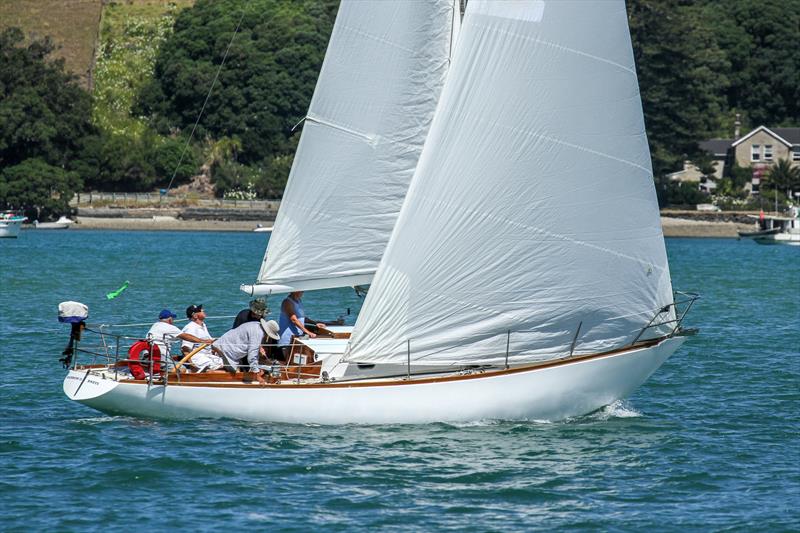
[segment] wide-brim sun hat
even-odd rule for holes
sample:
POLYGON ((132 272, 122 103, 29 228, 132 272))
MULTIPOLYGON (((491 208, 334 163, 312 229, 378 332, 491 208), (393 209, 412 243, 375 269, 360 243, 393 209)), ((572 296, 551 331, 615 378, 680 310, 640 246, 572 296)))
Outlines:
POLYGON ((277 340, 280 338, 278 334, 279 330, 279 324, 274 320, 268 320, 261 319, 260 322, 262 328, 267 335, 272 339, 277 340))

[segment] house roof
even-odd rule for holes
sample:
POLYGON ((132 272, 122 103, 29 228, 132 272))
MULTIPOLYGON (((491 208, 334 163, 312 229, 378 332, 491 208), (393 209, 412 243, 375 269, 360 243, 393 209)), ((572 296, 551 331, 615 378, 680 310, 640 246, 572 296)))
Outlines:
POLYGON ((699 148, 716 156, 720 156, 724 157, 734 141, 731 139, 711 139, 699 143, 699 148))
POLYGON ((800 145, 800 127, 793 127, 791 128, 772 128, 773 133, 774 132, 782 138, 788 141, 794 145, 800 145))
POLYGON ((794 144, 800 144, 800 128, 775 128, 771 129, 764 126, 760 126, 753 130, 734 142, 732 146, 736 146, 740 144, 750 137, 759 132, 765 132, 773 137, 787 146, 791 146, 794 144), (779 131, 795 140, 793 142, 777 132, 779 131))

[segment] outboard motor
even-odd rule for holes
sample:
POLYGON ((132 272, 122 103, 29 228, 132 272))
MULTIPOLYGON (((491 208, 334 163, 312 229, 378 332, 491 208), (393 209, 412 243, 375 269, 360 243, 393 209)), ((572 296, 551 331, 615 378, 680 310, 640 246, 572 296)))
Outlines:
POLYGON ((86 326, 85 321, 88 317, 88 306, 79 302, 67 301, 59 304, 58 309, 58 318, 59 322, 71 324, 71 329, 69 341, 66 347, 62 353, 63 357, 59 359, 65 369, 70 367, 75 350, 77 342, 80 341, 82 331, 86 326))

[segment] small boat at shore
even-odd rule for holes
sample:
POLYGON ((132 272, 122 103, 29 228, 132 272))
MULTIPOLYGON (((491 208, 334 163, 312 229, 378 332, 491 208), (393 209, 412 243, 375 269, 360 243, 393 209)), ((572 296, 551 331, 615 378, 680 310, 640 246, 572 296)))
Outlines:
POLYGON ((124 345, 131 340, 98 327, 84 330, 86 315, 76 316, 64 362, 69 370, 62 386, 67 397, 103 412, 158 418, 226 417, 265 422, 348 424, 463 422, 489 419, 554 421, 590 413, 633 393, 695 332, 681 326, 697 295, 674 291, 662 232, 624 2, 469 0, 461 33, 458 1, 434 0, 422 3, 342 2, 281 207, 256 282, 241 289, 254 296, 371 284, 355 326, 321 327, 316 338, 293 338, 284 362, 266 362, 255 375, 228 372, 182 373, 150 360, 144 380, 131 375, 124 345), (339 71, 357 57, 363 78, 339 71), (445 80, 439 96, 431 100, 431 82, 445 80), (102 336, 101 342, 82 344, 85 331, 102 336), (413 113, 406 108, 423 104, 433 114, 413 113))
POLYGON ((794 206, 790 208, 788 217, 784 217, 775 215, 750 215, 750 217, 756 219, 756 231, 750 232, 738 232, 739 237, 745 239, 750 239, 759 244, 780 244, 800 246, 800 219, 798 216, 800 209, 794 206))
POLYGON ((39 222, 38 220, 34 221, 34 225, 35 229, 44 229, 48 230, 63 229, 67 229, 71 227, 76 222, 65 216, 61 216, 57 221, 53 222, 39 222))
POLYGON ((0 238, 18 238, 23 223, 27 220, 27 217, 21 216, 11 212, 5 212, 0 215, 0 238))
POLYGON ((253 232, 264 233, 272 233, 274 227, 270 226, 264 226, 260 224, 258 224, 253 230, 253 232))

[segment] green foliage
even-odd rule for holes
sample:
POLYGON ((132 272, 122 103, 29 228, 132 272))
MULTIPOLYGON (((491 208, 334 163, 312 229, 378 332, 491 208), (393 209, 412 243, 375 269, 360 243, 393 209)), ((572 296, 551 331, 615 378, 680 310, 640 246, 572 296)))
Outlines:
POLYGON ((708 195, 698 190, 698 184, 694 182, 686 182, 671 181, 663 183, 661 187, 657 187, 657 194, 660 206, 664 207, 669 206, 686 206, 709 202, 708 195))
POLYGON ((86 139, 79 163, 76 168, 84 178, 87 188, 108 191, 135 192, 152 190, 156 186, 166 186, 175 172, 174 185, 187 181, 195 172, 199 163, 196 150, 190 147, 183 156, 183 162, 178 166, 186 141, 179 138, 164 138, 146 130, 142 135, 134 137, 130 136, 101 133, 86 139))
POLYGON ((705 0, 698 3, 703 4, 707 23, 714 32, 717 43, 725 52, 730 66, 729 83, 725 92, 728 109, 743 111, 747 129, 761 125, 774 126, 784 125, 793 126, 800 124, 800 56, 797 45, 800 40, 800 0, 705 0))
POLYGON ((94 77, 95 86, 94 91, 93 122, 109 134, 132 137, 140 135, 147 129, 146 121, 140 117, 131 116, 131 107, 136 96, 151 79, 159 48, 171 32, 178 7, 173 4, 165 6, 151 6, 146 10, 112 2, 104 7, 94 77))
POLYGON ((49 213, 59 214, 68 212, 67 202, 81 185, 80 178, 72 171, 77 165, 84 141, 95 132, 88 119, 90 115, 90 96, 76 84, 76 78, 64 72, 63 61, 47 61, 54 47, 49 39, 35 40, 24 46, 24 35, 19 29, 11 28, 0 33, 0 177, 0 206, 34 210, 38 207, 49 213))
POLYGON ((18 29, 12 28, 0 33, 0 136, 0 165, 7 166, 18 164, 27 159, 38 157, 55 166, 66 166, 78 151, 80 139, 94 130, 88 120, 90 113, 90 96, 75 83, 76 78, 64 72, 63 61, 46 61, 47 57, 54 50, 50 39, 36 40, 25 46, 23 33, 18 29))
POLYGON ((0 204, 3 208, 22 209, 31 217, 47 218, 69 212, 69 201, 81 185, 80 180, 75 172, 69 172, 60 167, 50 165, 40 158, 29 158, 18 164, 3 169, 0 175, 0 204))
POLYGON ((724 53, 718 47, 710 30, 702 24, 692 6, 678 4, 664 0, 638 0, 628 4, 629 22, 655 176, 679 169, 686 158, 692 159, 699 154, 697 143, 717 129, 718 118, 724 105, 721 93, 727 82, 724 72, 728 69, 724 53))
POLYGON ((787 159, 781 159, 770 169, 766 177, 765 186, 770 189, 776 189, 784 193, 788 196, 794 191, 800 191, 800 167, 792 167, 791 162, 787 159))
POLYGON ((282 190, 289 169, 284 160, 293 154, 294 146, 289 129, 305 115, 324 55, 334 16, 336 2, 309 0, 253 0, 247 3, 236 0, 199 0, 194 8, 181 12, 176 21, 175 30, 161 49, 156 63, 154 80, 144 88, 135 107, 135 113, 150 117, 151 124, 161 133, 178 130, 189 131, 193 126, 244 9, 240 27, 204 112, 197 133, 198 138, 236 139, 238 146, 221 158, 211 154, 216 165, 223 165, 214 174, 221 195, 243 179, 254 179, 262 190, 282 190), (251 166, 254 170, 249 174, 230 162, 251 166))
POLYGON ((153 144, 150 151, 155 172, 158 177, 154 185, 166 187, 172 179, 173 173, 175 177, 172 186, 187 182, 197 171, 200 161, 197 153, 197 149, 190 146, 186 149, 186 140, 182 138, 176 138, 162 137, 153 135, 153 144))
POLYGON ((751 166, 741 167, 734 163, 726 177, 729 180, 732 192, 743 190, 746 184, 752 181, 754 168, 751 166))

